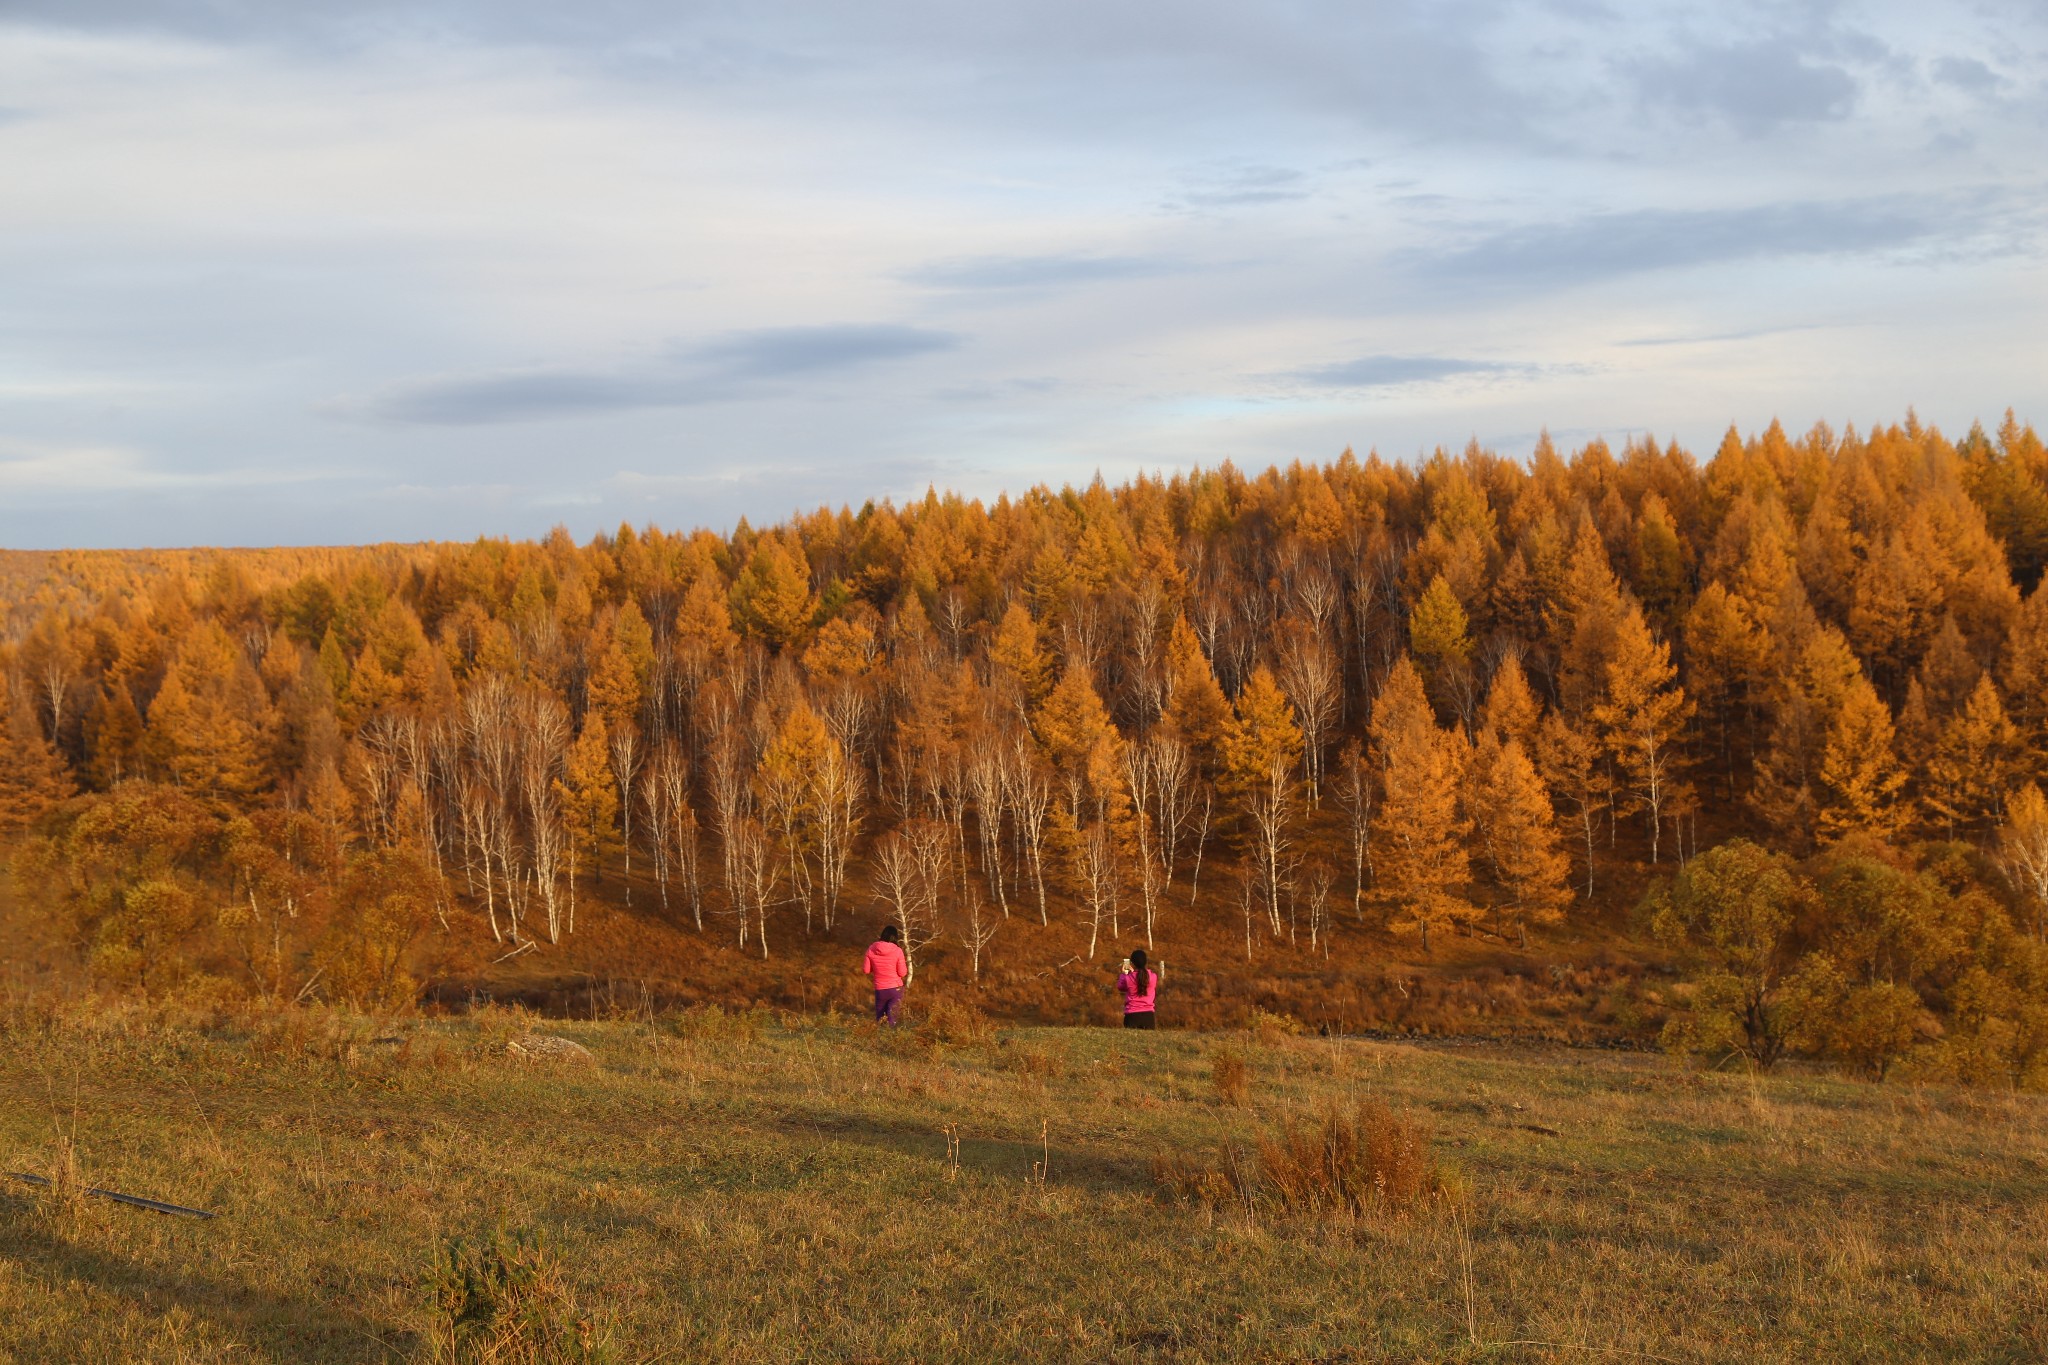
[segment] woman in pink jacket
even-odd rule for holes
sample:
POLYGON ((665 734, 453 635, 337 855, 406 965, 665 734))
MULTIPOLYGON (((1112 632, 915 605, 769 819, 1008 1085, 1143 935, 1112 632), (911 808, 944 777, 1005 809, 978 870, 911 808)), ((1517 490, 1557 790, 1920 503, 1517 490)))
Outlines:
POLYGON ((1154 1030, 1156 997, 1164 972, 1147 968, 1147 955, 1143 949, 1133 951, 1125 961, 1116 988, 1123 998, 1123 1028, 1154 1030))
POLYGON ((868 947, 861 970, 870 977, 874 988, 874 1014, 877 1022, 893 1025, 898 1022, 898 1013, 908 972, 907 956, 900 944, 900 932, 893 923, 883 928, 877 940, 868 947))

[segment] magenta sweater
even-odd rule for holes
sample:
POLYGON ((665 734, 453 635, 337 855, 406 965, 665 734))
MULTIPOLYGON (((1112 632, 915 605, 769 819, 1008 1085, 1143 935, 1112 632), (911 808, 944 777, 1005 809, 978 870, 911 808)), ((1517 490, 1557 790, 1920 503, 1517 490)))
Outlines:
POLYGON ((1157 970, 1148 968, 1146 974, 1147 984, 1143 994, 1137 990, 1137 975, 1135 971, 1122 972, 1116 987, 1124 995, 1124 1010, 1126 1014, 1154 1011, 1160 977, 1157 970))

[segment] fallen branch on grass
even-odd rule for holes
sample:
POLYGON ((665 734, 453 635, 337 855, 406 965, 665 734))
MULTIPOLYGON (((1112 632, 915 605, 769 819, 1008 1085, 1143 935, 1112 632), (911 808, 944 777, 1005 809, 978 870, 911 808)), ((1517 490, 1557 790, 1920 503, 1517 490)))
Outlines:
MULTIPOLYGON (((81 1192, 88 1196, 102 1198, 160 1213, 209 1219, 217 1217, 215 1213, 132 1195, 91 1187, 81 1187, 81 1192)), ((8 1172, 14 1179, 45 1188, 55 1188, 54 1183, 47 1177, 18 1172, 8 1172)))

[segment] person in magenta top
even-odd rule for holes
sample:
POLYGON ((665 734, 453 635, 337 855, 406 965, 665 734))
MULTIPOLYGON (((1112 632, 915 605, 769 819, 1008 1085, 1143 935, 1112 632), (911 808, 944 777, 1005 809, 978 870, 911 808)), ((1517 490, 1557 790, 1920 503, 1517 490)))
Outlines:
POLYGON ((1116 987, 1123 998, 1123 1026, 1127 1029, 1154 1029, 1156 997, 1163 974, 1162 970, 1148 970, 1146 952, 1139 948, 1125 960, 1116 987))
POLYGON ((892 1025, 896 1024, 908 971, 907 957, 901 945, 900 932, 894 924, 883 927, 877 940, 868 947, 861 970, 870 977, 874 988, 874 1009, 876 1021, 892 1025))

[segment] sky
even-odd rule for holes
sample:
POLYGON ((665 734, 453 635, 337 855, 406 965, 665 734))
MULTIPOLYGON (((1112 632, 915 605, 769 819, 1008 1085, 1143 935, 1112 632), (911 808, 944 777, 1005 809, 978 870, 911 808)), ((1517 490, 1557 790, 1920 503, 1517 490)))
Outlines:
POLYGON ((681 0, 358 0, 326 7, 246 0, 0 0, 0 546, 22 547, 345 543, 711 525, 947 487, 974 495, 1199 465, 1331 460, 1347 447, 1404 460, 1469 441, 1523 456, 1545 428, 1562 444, 1650 433, 1709 455, 1724 429, 1927 420, 1955 434, 2005 411, 2048 422, 2048 4, 1416 0, 939 3, 935 0, 710 5, 681 0))

